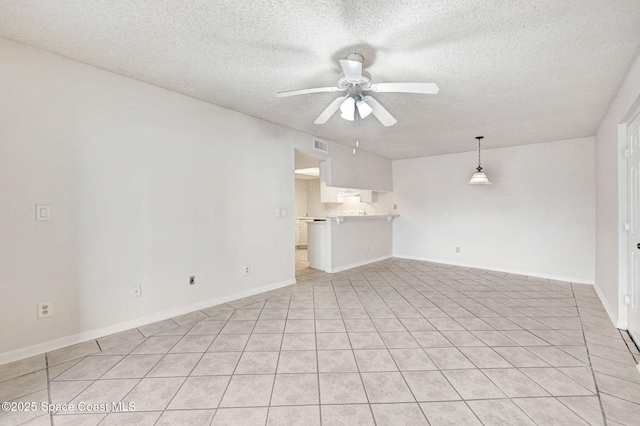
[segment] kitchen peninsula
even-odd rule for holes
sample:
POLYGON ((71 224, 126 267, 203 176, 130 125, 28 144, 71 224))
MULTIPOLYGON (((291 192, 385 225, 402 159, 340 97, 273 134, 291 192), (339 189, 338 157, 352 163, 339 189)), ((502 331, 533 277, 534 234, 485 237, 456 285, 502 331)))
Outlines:
POLYGON ((392 220, 399 215, 328 215, 325 221, 308 222, 308 253, 311 268, 322 270, 326 272, 333 273, 385 259, 392 257, 392 220))

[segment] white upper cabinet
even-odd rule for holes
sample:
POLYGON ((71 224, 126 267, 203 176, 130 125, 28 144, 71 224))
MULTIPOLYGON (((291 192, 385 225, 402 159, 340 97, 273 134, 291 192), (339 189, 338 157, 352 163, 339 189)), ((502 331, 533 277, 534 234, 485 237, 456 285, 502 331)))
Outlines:
POLYGON ((360 190, 360 202, 364 202, 369 203, 374 202, 373 197, 374 199, 374 191, 368 190, 360 190))
POLYGON ((338 203, 338 192, 339 188, 331 187, 327 186, 325 182, 320 182, 320 187, 321 203, 338 203))
POLYGON ((320 187, 321 203, 341 203, 345 201, 342 197, 346 196, 350 193, 352 193, 360 198, 360 202, 364 202, 368 203, 377 202, 377 192, 370 190, 356 190, 333 187, 327 186, 325 182, 320 182, 320 187))

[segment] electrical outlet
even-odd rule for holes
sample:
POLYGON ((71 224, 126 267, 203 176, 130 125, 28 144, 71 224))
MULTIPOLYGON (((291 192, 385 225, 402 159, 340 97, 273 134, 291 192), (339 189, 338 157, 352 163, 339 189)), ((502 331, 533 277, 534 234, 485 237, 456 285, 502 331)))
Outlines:
POLYGON ((456 253, 460 253, 460 247, 456 247, 456 253))
POLYGON ((250 267, 251 266, 247 265, 245 266, 244 267, 244 274, 245 276, 250 275, 250 267))
POLYGON ((195 276, 190 276, 189 279, 189 285, 195 285, 195 276))
POLYGON ((397 204, 393 204, 393 209, 396 210, 397 210, 397 204))
POLYGON ((38 308, 38 319, 40 319, 50 317, 53 315, 52 306, 51 302, 41 302, 37 304, 38 308))
POLYGON ((131 289, 131 296, 132 298, 136 298, 141 297, 141 286, 139 285, 137 286, 132 286, 131 289))

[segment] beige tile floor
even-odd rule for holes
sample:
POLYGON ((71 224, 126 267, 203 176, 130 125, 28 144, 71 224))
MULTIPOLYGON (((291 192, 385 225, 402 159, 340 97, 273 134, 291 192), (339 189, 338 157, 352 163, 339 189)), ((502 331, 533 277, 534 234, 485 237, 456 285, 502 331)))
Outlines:
POLYGON ((640 356, 630 339, 613 327, 592 287, 588 286, 408 260, 391 259, 333 275, 308 269, 299 270, 297 285, 195 312, 0 367, 0 400, 36 404, 35 411, 0 412, 0 425, 308 425, 640 425, 640 376, 634 364, 640 356), (42 411, 42 404, 71 404, 76 411, 65 411, 64 406, 42 411))
MULTIPOLYGON (((295 257, 296 273, 299 273, 310 267, 310 264, 308 258, 308 249, 296 249, 295 253, 295 257)), ((311 271, 306 271, 309 272, 311 271)))

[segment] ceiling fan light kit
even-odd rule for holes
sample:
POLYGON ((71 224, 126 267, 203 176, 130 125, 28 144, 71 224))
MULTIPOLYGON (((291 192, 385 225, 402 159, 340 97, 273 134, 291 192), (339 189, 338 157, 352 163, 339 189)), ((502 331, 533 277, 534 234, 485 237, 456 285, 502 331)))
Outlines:
POLYGON ((392 126, 398 122, 377 100, 363 92, 390 93, 437 94, 440 88, 434 83, 380 83, 372 84, 370 75, 363 70, 363 56, 358 53, 353 53, 348 55, 346 59, 338 60, 343 72, 335 87, 321 87, 278 92, 276 97, 284 97, 315 93, 332 92, 347 92, 346 96, 335 99, 320 115, 313 123, 318 124, 325 124, 334 114, 337 110, 341 109, 341 117, 346 120, 353 121, 357 107, 360 118, 365 118, 372 114, 386 127, 392 126))
POLYGON ((356 104, 360 118, 364 119, 365 118, 370 115, 373 110, 366 102, 364 99, 360 99, 356 104))
POLYGON ((347 97, 340 105, 341 115, 342 118, 349 121, 354 121, 355 112, 356 104, 355 99, 351 97, 347 97))
POLYGON ((485 137, 481 136, 477 136, 476 138, 478 141, 478 166, 475 172, 468 183, 469 184, 478 185, 478 184, 482 185, 486 185, 491 184, 486 174, 482 170, 481 164, 480 149, 480 141, 485 137))

